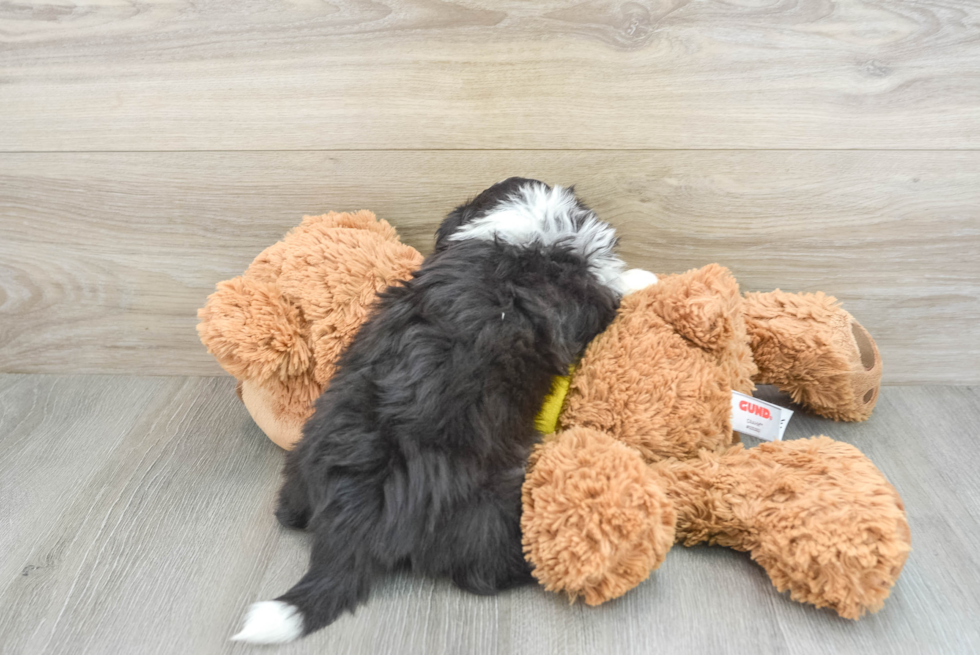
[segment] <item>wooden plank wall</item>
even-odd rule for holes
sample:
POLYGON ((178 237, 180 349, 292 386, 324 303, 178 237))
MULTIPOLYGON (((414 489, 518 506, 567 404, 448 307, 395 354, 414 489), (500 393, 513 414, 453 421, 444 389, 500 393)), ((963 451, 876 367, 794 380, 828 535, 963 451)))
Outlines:
POLYGON ((888 383, 980 383, 980 5, 969 0, 760 2, 555 0, 494 2, 417 0, 256 2, 155 0, 136 4, 97 1, 0 5, 0 372, 214 374, 220 371, 196 340, 194 314, 216 282, 239 273, 255 255, 308 213, 368 207, 398 226, 405 240, 425 251, 439 218, 456 203, 512 173, 571 185, 620 230, 628 262, 666 273, 717 261, 733 269, 745 289, 823 290, 839 297, 878 339, 888 383))

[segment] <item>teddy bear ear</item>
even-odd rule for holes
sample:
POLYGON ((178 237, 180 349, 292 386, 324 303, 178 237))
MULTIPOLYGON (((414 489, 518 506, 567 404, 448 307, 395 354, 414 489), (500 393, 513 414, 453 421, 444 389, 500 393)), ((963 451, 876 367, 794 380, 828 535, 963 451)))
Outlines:
POLYGON ((361 210, 354 212, 330 212, 324 215, 306 216, 296 231, 319 230, 333 228, 342 228, 372 232, 384 240, 399 241, 397 232, 387 221, 377 218, 373 212, 366 210, 361 210))
POLYGON ((711 264, 699 269, 693 269, 681 274, 660 277, 658 284, 637 295, 650 294, 650 302, 653 309, 682 336, 700 347, 713 352, 729 349, 737 342, 746 341, 745 329, 741 309, 742 300, 736 280, 728 269, 716 264, 711 264))
POLYGON ((413 248, 400 243, 375 239, 360 239, 360 244, 334 252, 344 259, 345 265, 334 269, 329 281, 331 287, 329 307, 313 307, 306 309, 308 316, 315 319, 310 328, 316 363, 315 379, 324 384, 333 376, 337 361, 367 317, 378 294, 389 286, 410 278, 413 272, 422 264, 422 255, 413 248))
MULTIPOLYGON (((397 281, 407 279, 421 263, 422 257, 418 251, 401 243, 393 229, 386 222, 377 220, 369 211, 352 214, 329 214, 322 217, 307 217, 299 229, 284 240, 288 248, 277 283, 278 287, 298 304, 307 320, 314 323, 336 313, 351 313, 350 305, 367 306, 373 301, 377 293, 397 281)), ((364 315, 354 310, 357 321, 363 321, 364 315)))
POLYGON ((299 309, 283 297, 276 285, 240 276, 218 284, 215 292, 209 296, 205 306, 198 311, 199 322, 197 330, 202 342, 227 372, 239 379, 268 379, 274 376, 283 379, 300 374, 310 367, 312 354, 309 342, 309 332, 299 309))
POLYGON ((286 243, 281 240, 263 250, 253 261, 246 270, 243 277, 250 280, 274 285, 280 275, 286 255, 286 243))
POLYGON ((302 222, 291 230, 279 241, 268 247, 253 260, 244 275, 249 279, 275 283, 282 273, 283 264, 292 248, 314 239, 321 238, 325 231, 337 228, 368 232, 383 240, 399 242, 397 232, 387 221, 379 219, 370 211, 362 210, 354 212, 330 212, 326 214, 305 216, 302 222))
POLYGON ((420 266, 423 258, 417 250, 400 242, 394 230, 368 212, 353 215, 335 215, 330 220, 308 223, 306 232, 290 236, 289 250, 283 263, 277 285, 284 295, 299 307, 305 320, 309 322, 315 365, 314 377, 322 385, 332 377, 337 359, 364 321, 378 293, 393 284, 411 277, 412 272, 420 266))

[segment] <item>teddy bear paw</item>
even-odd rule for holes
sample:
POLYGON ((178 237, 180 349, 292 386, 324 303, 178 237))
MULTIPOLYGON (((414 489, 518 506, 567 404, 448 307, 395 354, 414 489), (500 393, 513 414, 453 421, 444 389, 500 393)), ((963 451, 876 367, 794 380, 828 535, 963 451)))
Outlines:
POLYGON ((672 503, 638 452, 603 432, 579 427, 561 433, 536 448, 523 489, 522 531, 525 554, 534 567, 533 574, 549 591, 564 591, 573 599, 582 596, 587 604, 596 605, 622 595, 645 579, 661 564, 674 541, 676 516, 672 503))

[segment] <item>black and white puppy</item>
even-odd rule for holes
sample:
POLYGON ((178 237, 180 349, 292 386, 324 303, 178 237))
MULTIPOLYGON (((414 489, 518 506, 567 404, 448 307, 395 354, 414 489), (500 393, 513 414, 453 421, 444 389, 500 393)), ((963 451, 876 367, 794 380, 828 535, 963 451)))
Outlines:
POLYGON ((277 599, 252 605, 237 640, 259 643, 287 642, 322 628, 367 598, 373 580, 387 571, 405 567, 430 576, 447 576, 463 589, 486 595, 533 580, 522 552, 520 527, 521 489, 528 452, 539 437, 533 420, 553 381, 612 320, 623 292, 656 280, 650 273, 628 272, 615 253, 616 234, 567 189, 514 177, 489 188, 448 215, 438 230, 435 250, 408 282, 387 289, 343 356, 328 388, 318 400, 298 447, 288 454, 276 515, 284 526, 310 529, 313 539, 309 570, 296 585, 277 599))

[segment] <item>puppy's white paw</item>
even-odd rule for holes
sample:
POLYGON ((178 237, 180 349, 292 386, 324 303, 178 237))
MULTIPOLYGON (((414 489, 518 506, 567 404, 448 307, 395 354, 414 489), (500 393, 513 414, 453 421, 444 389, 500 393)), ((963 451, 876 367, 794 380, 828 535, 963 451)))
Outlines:
POLYGON ((230 640, 261 644, 273 644, 290 642, 301 636, 303 631, 303 618, 296 606, 280 601, 266 601, 253 604, 248 610, 242 630, 230 640))
POLYGON ((641 269, 636 268, 625 271, 620 277, 620 286, 623 291, 623 295, 627 295, 634 292, 641 290, 658 282, 658 278, 654 273, 641 269))

